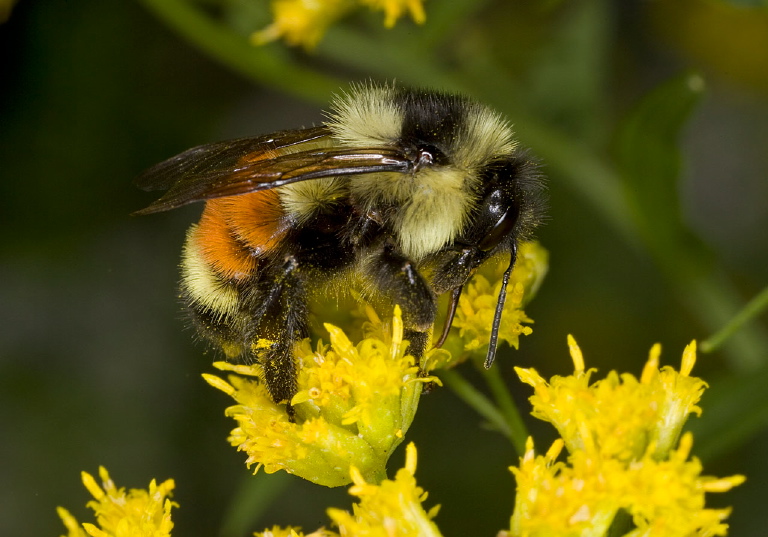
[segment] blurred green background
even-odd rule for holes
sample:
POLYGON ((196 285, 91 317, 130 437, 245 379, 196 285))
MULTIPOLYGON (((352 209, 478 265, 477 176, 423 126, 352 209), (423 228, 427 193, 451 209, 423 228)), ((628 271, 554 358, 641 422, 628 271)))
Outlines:
MULTIPOLYGON (((21 0, 0 31, 0 535, 58 535, 64 532, 54 507, 63 506, 88 521, 79 473, 105 465, 119 485, 144 488, 151 478, 176 478, 175 535, 242 535, 230 516, 234 499, 252 496, 250 532, 275 524, 299 525, 310 531, 326 523, 325 507, 350 507, 345 489, 327 490, 284 475, 250 477, 239 455, 224 441, 233 423, 222 415, 227 400, 200 379, 212 360, 181 319, 176 298, 177 263, 186 227, 198 217, 199 205, 152 217, 129 217, 153 198, 133 188, 132 178, 154 163, 198 143, 316 124, 333 90, 369 78, 464 91, 502 110, 514 123, 521 141, 542 158, 549 181, 552 217, 537 235, 551 253, 551 273, 529 310, 535 329, 516 352, 503 348, 497 362, 523 410, 530 390, 512 377, 512 365, 535 367, 544 375, 571 373, 565 334, 573 333, 592 367, 639 372, 653 342, 664 344, 663 362, 677 366, 685 343, 708 337, 768 282, 768 10, 762 2, 561 0, 427 1, 424 27, 402 19, 392 31, 381 28, 382 14, 358 13, 332 29, 312 54, 275 44, 253 50, 246 36, 269 21, 264 0, 181 1, 21 0), (254 479, 269 483, 253 490, 254 479)), ((768 485, 768 343, 765 313, 717 352, 700 356, 694 372, 710 383, 702 418, 692 418, 697 452, 711 475, 747 474, 748 482, 729 494, 711 498, 713 506, 734 505, 731 535, 765 536, 768 485)), ((509 524, 515 483, 507 468, 518 460, 509 443, 446 389, 438 389, 424 399, 409 436, 419 447, 418 481, 430 494, 427 505, 443 504, 436 521, 446 536, 492 535, 509 524)), ((540 448, 554 437, 548 426, 529 421, 540 448)))

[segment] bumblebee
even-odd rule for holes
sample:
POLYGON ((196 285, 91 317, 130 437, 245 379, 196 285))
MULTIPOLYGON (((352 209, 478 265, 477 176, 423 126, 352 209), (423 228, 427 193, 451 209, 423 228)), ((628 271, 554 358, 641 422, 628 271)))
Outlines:
POLYGON ((427 350, 436 316, 436 297, 449 292, 449 311, 438 347, 446 337, 464 284, 484 261, 502 252, 511 255, 498 300, 485 367, 492 364, 507 282, 515 261, 518 241, 527 239, 542 218, 544 181, 534 160, 518 147, 509 124, 498 113, 462 95, 384 85, 357 85, 335 99, 323 125, 198 146, 153 166, 136 180, 144 190, 168 190, 161 198, 136 214, 163 212, 197 201, 206 201, 200 221, 189 229, 183 251, 181 296, 201 334, 223 349, 229 360, 256 361, 262 365, 266 385, 275 403, 289 402, 298 389, 293 344, 308 336, 309 299, 316 293, 345 293, 355 281, 362 295, 376 304, 399 304, 411 353, 418 359, 427 350))

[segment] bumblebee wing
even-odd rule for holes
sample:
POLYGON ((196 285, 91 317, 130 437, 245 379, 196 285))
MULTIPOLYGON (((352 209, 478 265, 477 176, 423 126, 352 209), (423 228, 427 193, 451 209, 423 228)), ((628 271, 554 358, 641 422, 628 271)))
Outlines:
POLYGON ((330 135, 324 126, 296 131, 288 131, 263 137, 242 139, 205 145, 190 149, 149 169, 137 179, 137 185, 146 190, 169 189, 162 197, 146 208, 133 214, 142 215, 173 209, 192 202, 268 189, 295 182, 326 177, 387 171, 408 172, 413 164, 399 151, 393 148, 349 148, 319 147, 315 144, 309 144, 310 149, 302 150, 300 144, 317 141, 330 135))
POLYGON ((167 190, 180 180, 190 176, 234 169, 250 160, 264 159, 297 145, 320 141, 330 135, 327 127, 314 127, 305 129, 285 131, 263 136, 244 138, 202 145, 192 148, 166 160, 146 170, 135 181, 135 185, 144 190, 167 190))

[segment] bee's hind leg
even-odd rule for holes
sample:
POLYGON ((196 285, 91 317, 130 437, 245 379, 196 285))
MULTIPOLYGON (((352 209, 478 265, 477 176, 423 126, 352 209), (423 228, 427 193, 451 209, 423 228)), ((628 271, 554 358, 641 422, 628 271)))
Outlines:
POLYGON ((293 422, 294 410, 290 403, 297 390, 298 365, 294 353, 294 344, 308 335, 308 310, 305 286, 301 277, 301 268, 294 256, 287 256, 283 264, 262 275, 254 292, 246 299, 252 322, 245 339, 250 342, 252 352, 263 368, 265 384, 273 400, 279 404, 285 401, 289 417, 293 422))

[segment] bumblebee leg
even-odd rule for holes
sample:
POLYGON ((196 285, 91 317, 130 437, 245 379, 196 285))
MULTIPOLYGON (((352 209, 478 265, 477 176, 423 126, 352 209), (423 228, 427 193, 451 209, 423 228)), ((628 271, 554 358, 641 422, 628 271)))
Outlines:
POLYGON ((257 358, 264 370, 264 380, 271 397, 277 404, 286 401, 286 411, 290 420, 294 422, 294 409, 290 402, 297 391, 296 377, 298 373, 293 352, 293 342, 287 341, 278 341, 268 349, 260 350, 257 354, 257 358))
POLYGON ((256 292, 249 297, 251 303, 249 308, 253 323, 246 336, 251 343, 253 353, 263 368, 266 386, 272 398, 277 403, 287 401, 289 417, 293 412, 290 401, 297 391, 296 379, 298 370, 293 351, 294 344, 308 334, 308 319, 306 293, 299 272, 299 265, 294 256, 288 256, 283 264, 262 277, 256 292))
POLYGON ((424 333, 429 330, 434 322, 436 313, 436 299, 434 293, 416 268, 415 264, 391 245, 387 244, 369 257, 364 269, 377 288, 394 303, 401 307, 403 314, 403 321, 406 329, 424 333))
POLYGON ((395 304, 399 305, 402 311, 405 329, 404 336, 410 343, 410 352, 419 361, 423 355, 428 345, 429 333, 435 320, 436 310, 436 299, 435 295, 412 261, 398 251, 391 244, 387 244, 369 256, 364 269, 377 288, 395 304))
POLYGON ((422 376, 424 376, 420 363, 423 356, 427 349, 430 337, 430 331, 424 331, 422 332, 418 331, 405 329, 403 338, 409 341, 408 354, 413 355, 416 360, 416 364, 419 365, 422 376))

